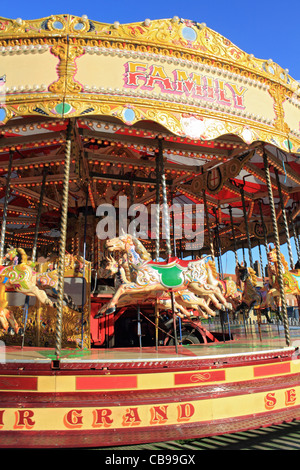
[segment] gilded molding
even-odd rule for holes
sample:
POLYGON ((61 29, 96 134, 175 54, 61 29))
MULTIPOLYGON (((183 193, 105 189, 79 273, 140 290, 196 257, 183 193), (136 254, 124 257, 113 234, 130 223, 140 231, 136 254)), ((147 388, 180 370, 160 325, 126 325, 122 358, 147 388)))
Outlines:
MULTIPOLYGON (((17 115, 34 114, 52 117, 70 117, 94 114, 113 116, 130 125, 144 119, 152 119, 178 135, 184 135, 186 129, 193 124, 201 131, 198 138, 213 139, 227 133, 236 134, 248 144, 260 140, 268 142, 287 150, 286 140, 290 141, 293 151, 300 149, 295 119, 287 119, 292 128, 285 122, 284 102, 288 99, 298 113, 299 83, 291 78, 286 71, 272 61, 261 60, 241 50, 230 41, 202 24, 178 18, 158 20, 127 24, 105 24, 71 15, 54 15, 36 20, 9 19, 0 18, 0 56, 40 54, 45 59, 49 53, 58 59, 56 67, 57 79, 45 85, 42 81, 36 85, 16 82, 10 85, 2 101, 2 124, 17 115), (159 64, 162 68, 172 65, 173 70, 183 70, 189 81, 192 72, 200 79, 208 77, 214 83, 234 83, 237 90, 242 88, 268 96, 267 111, 264 116, 258 116, 260 110, 255 108, 255 116, 248 107, 236 106, 232 101, 228 107, 225 99, 220 105, 218 100, 213 104, 202 98, 200 92, 194 99, 192 94, 160 93, 155 90, 144 90, 140 87, 123 86, 121 90, 110 88, 99 80, 98 85, 78 81, 80 58, 89 54, 121 59, 124 63, 128 60, 159 64), (124 111, 131 107, 134 111, 130 122, 126 119, 124 111)), ((53 75, 55 64, 52 59, 51 70, 53 75)))
POLYGON ((59 77, 57 82, 53 83, 49 86, 49 91, 56 93, 77 93, 82 91, 83 87, 77 82, 73 78, 77 71, 76 59, 84 53, 82 46, 70 45, 66 46, 63 44, 57 44, 51 48, 51 53, 59 58, 59 63, 56 69, 59 77))

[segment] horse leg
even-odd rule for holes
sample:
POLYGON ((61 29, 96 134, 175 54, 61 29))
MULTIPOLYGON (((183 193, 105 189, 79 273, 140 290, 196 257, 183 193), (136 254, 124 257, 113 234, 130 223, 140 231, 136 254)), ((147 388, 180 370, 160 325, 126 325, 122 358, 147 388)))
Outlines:
POLYGON ((223 294, 221 292, 220 287, 219 289, 218 287, 214 293, 215 296, 224 307, 230 310, 232 310, 232 304, 228 302, 227 301, 223 294))
POLYGON ((203 310, 205 309, 201 310, 203 309, 198 305, 196 305, 196 309, 199 314, 199 316, 206 319, 208 318, 208 314, 203 310))
POLYGON ((205 300, 205 299, 197 297, 196 295, 191 292, 192 293, 187 293, 183 294, 178 297, 178 302, 182 304, 187 307, 195 309, 196 308, 201 315, 205 318, 207 318, 209 314, 213 316, 215 316, 215 312, 211 309, 210 308, 205 300), (206 315, 203 311, 204 309, 207 313, 206 315), (200 309, 201 306, 203 310, 200 309))
MULTIPOLYGON (((216 313, 215 311, 210 308, 205 300, 206 299, 197 299, 197 304, 200 309, 201 306, 201 309, 206 311, 206 313, 214 317, 215 317, 216 313)), ((208 315, 204 316, 207 318, 208 315)))
MULTIPOLYGON (((175 312, 180 318, 189 317, 191 316, 190 312, 187 310, 181 305, 176 301, 174 301, 174 307, 176 311, 175 312)), ((159 310, 172 310, 172 303, 170 299, 159 299, 158 302, 158 306, 159 310)))
POLYGON ((23 335, 23 328, 19 327, 19 326, 12 312, 10 311, 8 311, 7 316, 8 322, 10 323, 11 327, 14 331, 16 334, 23 335))
POLYGON ((128 284, 121 284, 117 291, 111 300, 100 309, 99 313, 104 313, 109 314, 114 312, 117 304, 122 295, 126 295, 130 294, 133 297, 138 294, 147 294, 153 292, 160 291, 164 291, 167 289, 160 284, 156 284, 145 286, 140 286, 134 283, 128 284))
POLYGON ((26 294, 35 296, 40 302, 46 305, 48 305, 53 306, 53 305, 52 301, 48 298, 47 294, 42 290, 41 290, 36 286, 34 286, 32 287, 26 291, 23 290, 19 292, 27 293, 26 294))
POLYGON ((5 331, 6 332, 7 332, 9 327, 9 323, 7 319, 7 310, 5 309, 1 309, 0 312, 0 322, 2 326, 5 331))
POLYGON ((214 306, 219 310, 224 310, 225 308, 218 300, 214 294, 214 292, 208 292, 207 289, 201 288, 198 284, 194 283, 193 283, 189 285, 190 290, 196 295, 198 295, 198 296, 210 299, 214 306))
POLYGON ((1 283, 0 284, 0 308, 1 310, 6 308, 8 304, 7 298, 6 297, 5 284, 1 283))

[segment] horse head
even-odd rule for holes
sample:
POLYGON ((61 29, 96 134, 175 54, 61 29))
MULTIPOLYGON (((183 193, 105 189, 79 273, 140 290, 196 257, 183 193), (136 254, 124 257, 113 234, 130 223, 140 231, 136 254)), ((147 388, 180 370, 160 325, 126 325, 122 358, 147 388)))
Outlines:
POLYGON ((136 257, 136 260, 140 259, 146 261, 150 261, 151 257, 141 242, 134 236, 130 234, 127 234, 123 231, 121 236, 114 238, 106 240, 104 247, 104 250, 108 252, 119 252, 126 253, 132 257, 132 256, 136 257))
POLYGON ((20 262, 19 257, 18 249, 13 247, 14 246, 9 245, 9 249, 8 247, 6 254, 3 257, 3 262, 6 261, 11 262, 18 258, 18 263, 20 262))
POLYGON ((106 240, 104 246, 104 250, 108 252, 113 252, 118 251, 127 252, 133 244, 132 238, 131 235, 127 234, 123 234, 119 237, 112 238, 106 240))
POLYGON ((106 256, 105 259, 106 262, 105 269, 108 273, 109 271, 110 276, 116 274, 118 271, 119 265, 117 261, 110 255, 111 256, 106 256))
POLYGON ((247 267, 247 263, 245 261, 245 265, 238 263, 237 264, 236 269, 236 273, 239 278, 242 282, 245 282, 247 279, 249 274, 248 271, 247 267))
POLYGON ((276 263, 277 261, 277 256, 275 248, 271 249, 270 248, 268 252, 267 253, 267 257, 268 261, 272 263, 276 263))

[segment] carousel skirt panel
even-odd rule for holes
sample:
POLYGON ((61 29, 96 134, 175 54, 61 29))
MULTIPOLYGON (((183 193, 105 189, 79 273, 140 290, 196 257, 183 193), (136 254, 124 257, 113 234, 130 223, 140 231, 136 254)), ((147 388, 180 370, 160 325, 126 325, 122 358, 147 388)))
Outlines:
POLYGON ((300 418, 300 361, 292 348, 282 348, 251 350, 228 355, 224 344, 224 350, 207 347, 183 348, 185 354, 167 354, 172 348, 161 349, 149 348, 143 354, 139 349, 112 351, 99 352, 91 351, 80 359, 64 359, 56 369, 56 362, 43 350, 20 350, 19 359, 16 350, 7 352, 7 361, 0 366, 0 448, 11 448, 100 447, 194 438, 262 427, 300 418))

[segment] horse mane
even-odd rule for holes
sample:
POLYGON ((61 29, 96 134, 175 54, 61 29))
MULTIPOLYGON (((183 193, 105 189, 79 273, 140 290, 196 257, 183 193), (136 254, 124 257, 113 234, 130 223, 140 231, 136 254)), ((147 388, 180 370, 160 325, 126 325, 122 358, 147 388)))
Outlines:
POLYGON ((216 268, 216 264, 215 261, 211 260, 208 260, 207 263, 210 267, 213 275, 216 279, 218 277, 218 273, 216 268))
POLYGON ((18 251, 21 255, 21 262, 23 263, 27 263, 28 259, 28 257, 24 249, 22 248, 17 248, 18 251))
POLYGON ((131 236, 136 250, 137 252, 143 260, 148 261, 152 260, 151 256, 150 255, 143 245, 136 237, 132 236, 131 236))
MULTIPOLYGON (((281 262, 285 271, 289 271, 289 267, 287 262, 283 254, 281 252, 280 254, 281 262)), ((274 249, 270 250, 271 252, 275 252, 276 255, 277 255, 276 248, 272 248, 274 249)), ((277 260, 277 256, 276 256, 276 260, 277 260)))
POLYGON ((289 271, 289 269, 287 261, 286 261, 284 256, 281 252, 281 261, 285 271, 289 271))
POLYGON ((248 269, 248 273, 249 273, 252 284, 255 286, 257 285, 257 276, 254 269, 250 267, 248 269))

